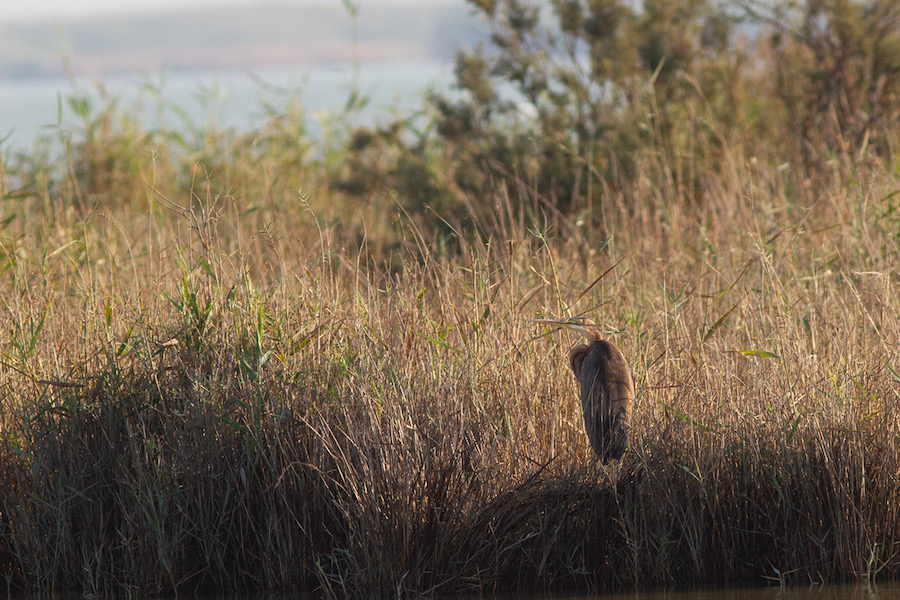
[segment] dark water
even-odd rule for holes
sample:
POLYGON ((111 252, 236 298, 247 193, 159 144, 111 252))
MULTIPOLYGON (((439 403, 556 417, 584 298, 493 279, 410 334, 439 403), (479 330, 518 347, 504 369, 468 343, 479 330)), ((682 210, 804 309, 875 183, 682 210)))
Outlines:
MULTIPOLYGON (((496 600, 713 600, 900 600, 900 582, 875 585, 860 584, 795 586, 781 588, 777 586, 765 587, 727 588, 667 591, 635 592, 616 594, 593 595, 535 596, 500 597, 496 600)), ((200 600, 310 600, 319 596, 291 595, 249 595, 200 596, 200 600)), ((95 595, 24 595, 12 596, 10 600, 102 600, 95 595)), ((486 598, 475 596, 470 597, 455 596, 451 600, 472 600, 486 598)), ((157 598, 154 600, 171 600, 168 598, 157 598)))
POLYGON ((703 589, 701 590, 677 591, 637 592, 613 595, 587 596, 573 596, 554 600, 889 600, 900 599, 900 583, 888 583, 876 585, 859 584, 839 585, 823 585, 783 587, 703 589))

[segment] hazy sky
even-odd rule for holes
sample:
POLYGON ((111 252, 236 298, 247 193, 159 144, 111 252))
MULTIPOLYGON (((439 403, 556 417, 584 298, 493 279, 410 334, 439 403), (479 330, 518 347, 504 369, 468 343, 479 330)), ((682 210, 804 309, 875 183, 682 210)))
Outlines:
MULTIPOLYGON (((103 13, 119 13, 137 10, 145 12, 178 7, 207 7, 212 8, 226 4, 237 5, 272 4, 274 0, 27 0, 16 2, 9 0, 3 0, 3 7, 0 11, 0 20, 6 21, 26 18, 87 16, 103 13)), ((293 4, 315 4, 332 3, 339 6, 343 6, 343 0, 276 0, 280 3, 293 4)), ((361 6, 374 3, 385 4, 400 2, 404 0, 353 0, 354 4, 361 6)), ((448 0, 418 0, 422 2, 439 3, 448 0)))

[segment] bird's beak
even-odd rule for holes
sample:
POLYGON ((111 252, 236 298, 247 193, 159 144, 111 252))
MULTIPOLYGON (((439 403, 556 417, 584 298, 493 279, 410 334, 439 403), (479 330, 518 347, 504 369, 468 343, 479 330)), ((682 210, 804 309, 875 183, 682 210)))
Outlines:
POLYGON ((537 323, 556 326, 560 328, 576 331, 590 338, 591 337, 584 324, 586 318, 581 316, 562 319, 552 319, 544 318, 530 319, 529 322, 537 323))

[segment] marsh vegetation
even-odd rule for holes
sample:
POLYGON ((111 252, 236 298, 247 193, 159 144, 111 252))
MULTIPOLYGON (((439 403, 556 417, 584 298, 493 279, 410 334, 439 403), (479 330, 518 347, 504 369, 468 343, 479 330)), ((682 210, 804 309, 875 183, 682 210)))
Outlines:
POLYGON ((432 98, 429 126, 414 129, 403 121, 363 130, 332 129, 324 141, 309 136, 301 106, 290 108, 248 134, 204 126, 148 130, 129 107, 69 100, 84 121, 55 140, 66 148, 60 161, 39 141, 28 154, 4 154, 0 174, 0 404, 0 564, 9 589, 152 593, 245 590, 314 590, 326 596, 549 590, 614 590, 646 585, 877 580, 900 575, 900 270, 900 168, 897 155, 897 2, 817 2, 753 42, 735 39, 726 16, 701 3, 652 1, 639 16, 617 2, 556 1, 551 15, 512 1, 478 4, 495 30, 493 53, 459 56, 462 99, 432 98), (629 448, 621 462, 603 467, 592 458, 566 356, 575 340, 526 323, 529 317, 590 314, 632 364, 636 394, 629 448), (532 107, 524 112, 491 91, 493 79, 516 85, 532 107), (842 77, 856 65, 869 65, 881 82, 875 91, 842 77), (534 39, 547 20, 557 39, 534 39))

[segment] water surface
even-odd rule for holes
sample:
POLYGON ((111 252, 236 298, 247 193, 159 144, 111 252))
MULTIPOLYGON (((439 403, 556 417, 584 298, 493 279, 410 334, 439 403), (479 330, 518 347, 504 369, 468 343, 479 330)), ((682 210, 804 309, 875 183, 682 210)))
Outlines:
POLYGON ((405 114, 422 108, 426 91, 430 88, 448 90, 452 82, 452 65, 434 60, 411 60, 307 67, 254 70, 178 72, 169 74, 137 74, 99 79, 85 78, 33 78, 0 80, 0 138, 4 149, 26 150, 45 129, 78 127, 79 119, 68 106, 67 97, 79 95, 88 97, 96 109, 100 104, 100 90, 117 99, 123 108, 135 104, 141 107, 146 116, 157 119, 161 113, 169 128, 179 128, 182 112, 196 127, 211 123, 219 127, 248 131, 260 126, 268 118, 264 106, 268 105, 277 110, 295 101, 309 112, 312 130, 319 113, 339 114, 355 92, 366 101, 363 107, 354 113, 358 125, 388 119, 394 111, 405 114), (178 111, 166 110, 164 106, 177 107, 178 111))
POLYGON ((634 592, 612 595, 588 596, 569 596, 555 600, 889 600, 900 599, 900 583, 891 582, 872 586, 864 584, 797 586, 784 587, 732 588, 644 592, 634 592))

